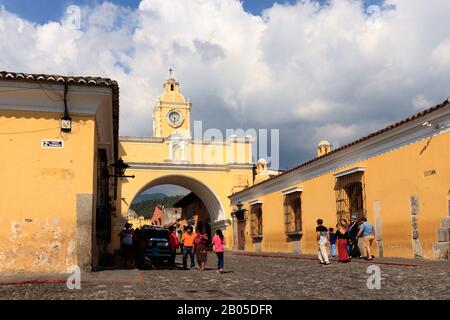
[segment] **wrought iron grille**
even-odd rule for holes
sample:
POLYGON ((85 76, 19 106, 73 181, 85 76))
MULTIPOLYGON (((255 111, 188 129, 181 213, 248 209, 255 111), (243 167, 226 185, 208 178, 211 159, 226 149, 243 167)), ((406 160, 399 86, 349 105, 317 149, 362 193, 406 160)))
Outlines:
POLYGON ((98 149, 97 174, 97 187, 96 220, 96 236, 97 240, 109 242, 111 235, 111 207, 109 193, 110 188, 109 181, 109 175, 107 163, 107 159, 106 150, 102 149, 98 149))
POLYGON ((250 213, 251 219, 251 233, 252 237, 261 237, 263 234, 262 212, 262 205, 260 204, 256 204, 252 206, 251 207, 251 215, 250 213))
POLYGON ((337 221, 344 219, 349 222, 351 218, 356 216, 360 220, 366 216, 366 202, 365 183, 364 174, 361 172, 357 172, 345 176, 336 178, 336 184, 335 189, 336 195, 336 199, 337 221))
POLYGON ((284 204, 285 229, 285 233, 289 234, 296 233, 300 232, 302 230, 301 223, 302 225, 301 216, 301 192, 295 192, 291 194, 285 195, 284 204))

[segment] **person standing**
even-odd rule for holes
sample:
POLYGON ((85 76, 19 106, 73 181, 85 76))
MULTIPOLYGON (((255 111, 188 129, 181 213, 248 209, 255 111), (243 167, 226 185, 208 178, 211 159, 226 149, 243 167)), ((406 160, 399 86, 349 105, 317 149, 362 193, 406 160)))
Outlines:
POLYGON ((194 247, 198 265, 197 271, 203 271, 206 269, 207 255, 207 246, 208 236, 203 232, 199 230, 197 230, 197 236, 194 243, 195 247, 194 247))
POLYGON ((174 226, 171 226, 169 229, 170 233, 169 236, 169 244, 171 252, 170 264, 171 266, 175 266, 176 253, 178 248, 179 248, 179 242, 178 237, 176 233, 176 230, 174 226))
POLYGON ((341 220, 337 231, 336 232, 337 243, 338 249, 339 258, 339 262, 348 263, 350 260, 348 254, 348 246, 349 234, 347 228, 347 221, 345 220, 341 220))
POLYGON ((327 248, 326 247, 329 241, 329 233, 327 228, 323 225, 323 220, 318 218, 317 223, 316 232, 317 236, 318 246, 318 255, 320 262, 321 266, 329 266, 330 264, 327 252, 327 248))
POLYGON ((214 252, 216 253, 218 261, 217 272, 223 274, 224 270, 223 271, 224 265, 224 237, 221 229, 217 229, 215 235, 212 239, 212 243, 214 247, 214 252))
POLYGON ((189 255, 191 263, 191 268, 195 268, 194 253, 194 241, 197 236, 197 234, 193 231, 193 227, 191 226, 187 226, 186 228, 186 232, 182 235, 181 241, 183 245, 183 268, 187 270, 187 261, 189 255))
POLYGON ((328 231, 329 231, 330 247, 330 257, 337 257, 336 244, 336 235, 333 228, 329 228, 328 231))
POLYGON ((139 268, 143 265, 143 259, 144 261, 143 254, 144 254, 142 246, 142 231, 138 228, 136 228, 133 233, 132 238, 132 243, 134 258, 135 265, 139 268))
POLYGON ((120 240, 121 246, 121 250, 122 256, 124 260, 124 264, 127 266, 131 266, 133 263, 133 231, 131 228, 131 224, 127 223, 126 223, 123 230, 119 233, 120 240))
POLYGON ((348 245, 348 253, 350 257, 355 258, 359 258, 361 255, 358 245, 358 229, 359 227, 358 220, 355 216, 352 218, 352 222, 350 225, 348 229, 349 234, 348 245))
POLYGON ((366 251, 367 256, 367 260, 372 260, 373 258, 371 251, 371 248, 372 244, 376 237, 375 229, 373 225, 367 222, 367 218, 363 216, 362 221, 362 223, 359 229, 358 236, 358 237, 362 236, 364 243, 364 247, 366 251))

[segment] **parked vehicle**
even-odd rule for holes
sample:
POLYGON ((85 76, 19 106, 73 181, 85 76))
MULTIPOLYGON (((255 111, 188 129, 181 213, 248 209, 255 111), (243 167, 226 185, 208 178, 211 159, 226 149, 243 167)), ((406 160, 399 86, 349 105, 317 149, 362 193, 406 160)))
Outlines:
POLYGON ((142 240, 146 243, 143 247, 143 266, 150 264, 154 265, 156 264, 160 264, 164 262, 168 262, 171 256, 171 251, 169 245, 169 237, 170 233, 168 229, 162 227, 156 226, 145 226, 141 228, 142 236, 142 240))

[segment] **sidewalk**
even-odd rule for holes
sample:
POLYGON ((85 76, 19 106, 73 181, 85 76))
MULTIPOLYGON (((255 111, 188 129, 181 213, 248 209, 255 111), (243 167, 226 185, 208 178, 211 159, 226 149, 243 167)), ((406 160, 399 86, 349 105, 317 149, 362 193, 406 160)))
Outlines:
MULTIPOLYGON (((92 272, 82 272, 80 277, 82 283, 88 283, 105 284, 109 283, 130 284, 140 284, 144 283, 143 271, 134 268, 128 269, 117 269, 104 270, 92 272)), ((15 285, 42 284, 64 284, 72 274, 40 274, 34 273, 24 274, 12 274, 4 275, 0 274, 0 286, 15 285)))
MULTIPOLYGON (((377 257, 372 260, 368 261, 364 259, 352 259, 350 263, 376 264, 383 265, 388 265, 410 267, 421 267, 446 266, 450 267, 450 260, 440 260, 418 259, 396 258, 383 258, 377 257)), ((317 255, 307 254, 300 254, 300 255, 288 253, 270 252, 260 252, 238 251, 234 251, 230 251, 230 253, 237 256, 260 257, 268 258, 285 259, 308 260, 318 260, 317 255)), ((330 262, 338 263, 338 258, 330 258, 330 262)))
POLYGON ((45 274, 29 273, 25 274, 19 273, 21 274, 10 274, 4 275, 0 274, 0 285, 16 285, 37 284, 65 283, 70 275, 71 274, 45 274))

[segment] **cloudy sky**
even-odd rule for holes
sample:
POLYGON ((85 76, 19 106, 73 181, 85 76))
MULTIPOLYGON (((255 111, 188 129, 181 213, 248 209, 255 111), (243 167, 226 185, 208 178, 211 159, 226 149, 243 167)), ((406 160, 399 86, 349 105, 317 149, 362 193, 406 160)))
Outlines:
POLYGON ((326 139, 338 146, 446 99, 450 94, 450 1, 436 0, 388 0, 284 1, 188 0, 126 0, 106 2, 100 1, 0 0, 0 69, 9 71, 103 76, 118 80, 121 90, 121 135, 151 135, 151 111, 170 67, 175 68, 174 76, 180 80, 183 93, 193 101, 193 118, 203 120, 203 128, 280 128, 281 169, 289 167, 314 156, 315 147, 320 140, 326 139), (66 9, 73 3, 81 6, 81 29, 74 28, 73 12, 66 9))

